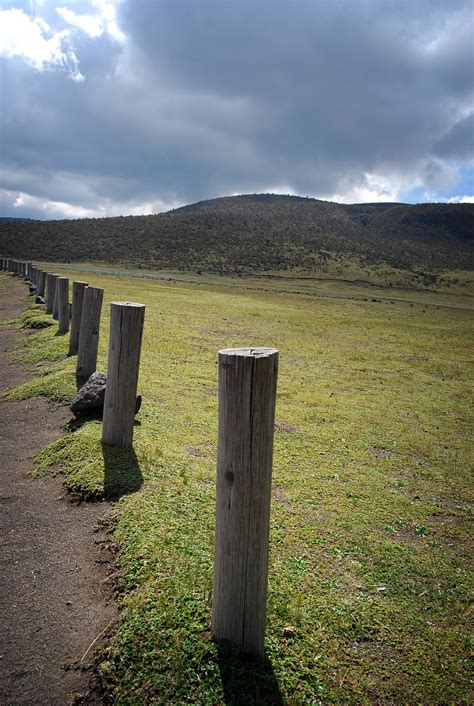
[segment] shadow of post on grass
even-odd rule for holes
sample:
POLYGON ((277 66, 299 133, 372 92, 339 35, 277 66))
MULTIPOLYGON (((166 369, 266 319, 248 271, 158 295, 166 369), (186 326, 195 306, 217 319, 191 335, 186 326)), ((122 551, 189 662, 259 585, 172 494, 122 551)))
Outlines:
POLYGON ((228 706, 254 705, 263 706, 284 706, 285 702, 283 698, 271 663, 268 657, 256 658, 244 654, 227 641, 217 643, 218 664, 224 693, 224 703, 228 706))
POLYGON ((104 468, 104 497, 108 500, 117 500, 122 496, 139 490, 143 482, 143 478, 138 460, 133 447, 124 449, 102 444, 102 449, 104 468))

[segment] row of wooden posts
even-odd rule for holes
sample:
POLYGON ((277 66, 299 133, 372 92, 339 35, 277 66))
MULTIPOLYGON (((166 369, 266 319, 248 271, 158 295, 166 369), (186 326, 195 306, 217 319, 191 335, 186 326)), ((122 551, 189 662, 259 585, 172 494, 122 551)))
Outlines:
MULTIPOLYGON (((63 334, 70 332, 69 345, 69 355, 77 354, 76 375, 79 381, 85 381, 96 371, 99 339, 100 323, 104 289, 89 286, 87 282, 73 281, 72 286, 72 302, 69 304, 69 279, 52 272, 46 272, 29 262, 3 261, 3 268, 28 280, 38 296, 44 298, 46 310, 58 323, 58 333, 63 334)), ((145 309, 144 305, 131 302, 113 302, 111 306, 107 380, 104 404, 102 438, 104 444, 126 448, 132 445, 141 346, 145 309)))
MULTIPOLYGON (((212 629, 216 640, 228 640, 244 651, 257 656, 263 655, 267 596, 270 507, 275 407, 278 361, 278 351, 273 348, 239 348, 220 350, 218 356, 219 378, 219 406, 214 581, 212 615, 212 629)), ((111 307, 108 365, 102 438, 104 444, 126 447, 132 444, 134 416, 145 306, 129 302, 112 302, 111 307)), ((86 379, 96 368, 103 289, 92 287, 84 282, 73 282, 71 313, 69 305, 69 280, 36 267, 33 263, 6 259, 1 261, 3 269, 26 278, 40 296, 45 298, 47 312, 58 320, 58 332, 65 333, 70 329, 69 354, 77 354, 77 376, 86 379)))

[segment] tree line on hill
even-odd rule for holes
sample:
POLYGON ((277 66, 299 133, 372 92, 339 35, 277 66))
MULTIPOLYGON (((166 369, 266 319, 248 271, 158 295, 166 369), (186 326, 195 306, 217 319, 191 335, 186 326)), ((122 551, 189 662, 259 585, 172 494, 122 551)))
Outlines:
POLYGON ((453 269, 474 270, 474 204, 424 204, 416 205, 385 203, 344 205, 307 198, 267 194, 218 198, 197 203, 158 215, 46 221, 0 218, 0 252, 6 257, 61 262, 97 261, 227 274, 274 271, 318 272, 330 258, 357 258, 368 265, 383 264, 403 270, 422 270, 429 274, 453 269))

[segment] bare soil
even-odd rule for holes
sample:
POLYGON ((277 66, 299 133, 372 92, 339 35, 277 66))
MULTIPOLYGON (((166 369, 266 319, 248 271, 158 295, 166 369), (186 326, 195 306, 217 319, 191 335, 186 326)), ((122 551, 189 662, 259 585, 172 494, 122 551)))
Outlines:
MULTIPOLYGON (((44 398, 37 398, 20 402, 0 400, 0 701, 2 705, 62 705, 84 703, 100 704, 100 697, 90 689, 91 661, 100 639, 80 662, 92 642, 117 618, 117 610, 106 581, 107 558, 101 554, 101 538, 97 531, 97 523, 109 510, 109 503, 73 505, 67 497, 61 477, 33 479, 29 474, 35 454, 64 433, 63 424, 72 414, 65 408, 53 409, 44 398)), ((12 360, 11 353, 17 339, 26 333, 0 324, 0 394, 32 377, 24 367, 12 360)), ((26 285, 17 278, 1 277, 0 282, 0 322, 16 317, 25 306, 26 285)))

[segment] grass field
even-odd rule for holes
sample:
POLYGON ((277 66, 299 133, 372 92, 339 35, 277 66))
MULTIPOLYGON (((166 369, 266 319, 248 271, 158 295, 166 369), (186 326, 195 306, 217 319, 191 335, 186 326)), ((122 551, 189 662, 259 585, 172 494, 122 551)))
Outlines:
MULTIPOLYGON (((110 300, 133 300, 147 305, 139 387, 144 402, 136 420, 134 452, 102 452, 99 421, 90 421, 51 445, 38 457, 38 473, 60 467, 70 491, 86 498, 118 497, 106 528, 117 552, 117 586, 122 609, 120 622, 100 658, 99 671, 110 702, 117 704, 472 704, 472 655, 470 602, 472 587, 470 530, 472 518, 472 397, 472 297, 460 294, 417 292, 410 296, 386 289, 377 302, 372 288, 336 283, 322 287, 268 287, 266 281, 232 281, 232 287, 213 282, 171 282, 65 269, 54 270, 105 289, 98 369, 106 369, 110 300), (274 345, 280 352, 273 481, 266 660, 256 664, 240 657, 227 647, 214 645, 209 632, 212 579, 217 413, 217 352, 221 347, 274 345)), ((36 380, 11 392, 16 398, 45 393, 57 402, 68 402, 75 393, 75 358, 65 358, 68 340, 50 327, 28 336, 17 353, 37 370, 36 380)), ((44 314, 33 308, 24 323, 44 314)))

